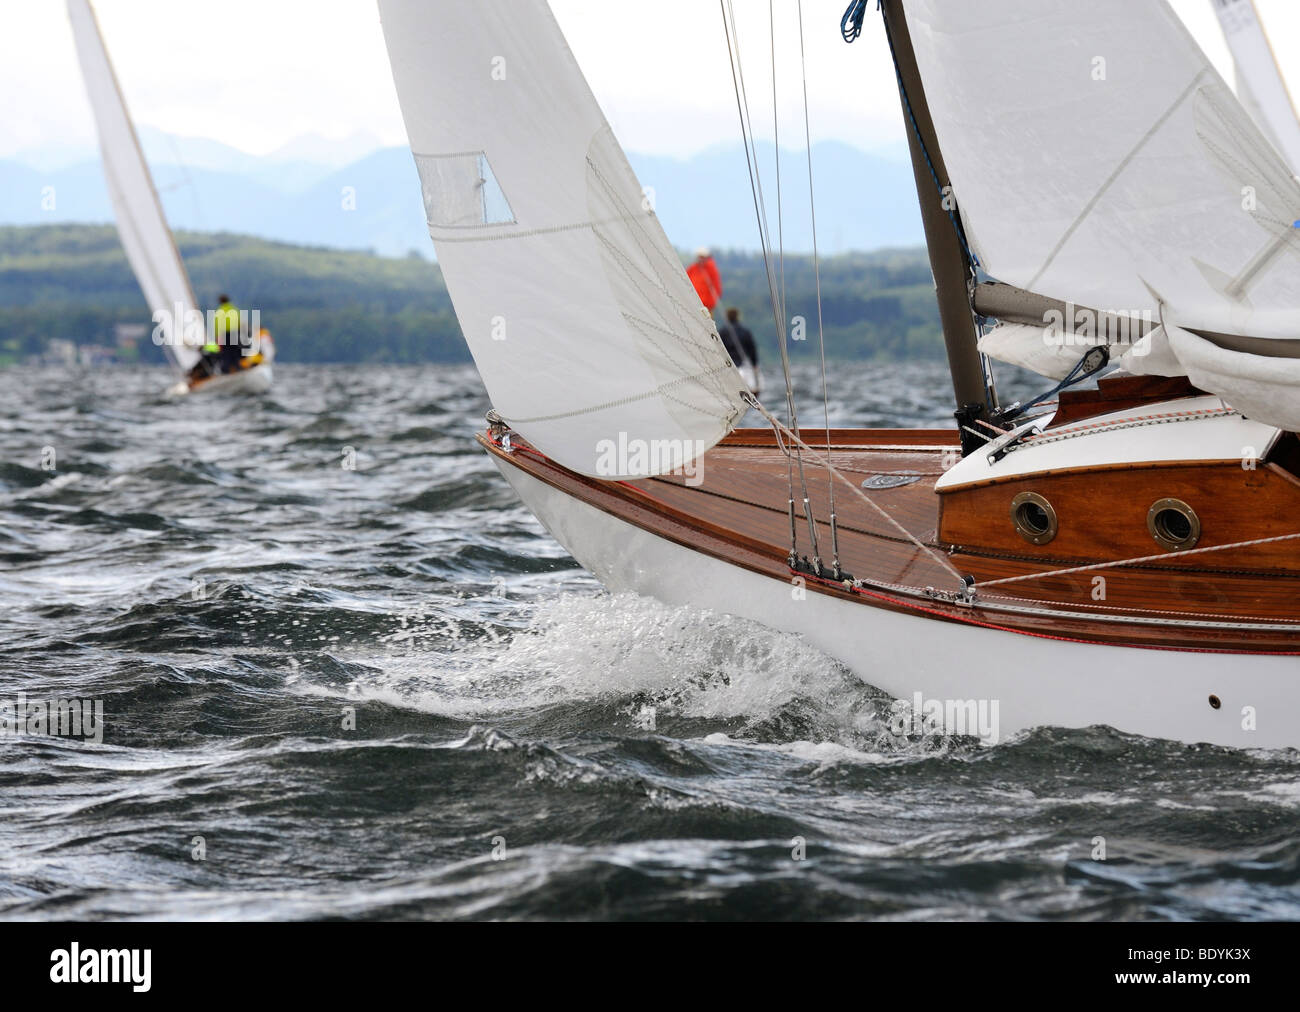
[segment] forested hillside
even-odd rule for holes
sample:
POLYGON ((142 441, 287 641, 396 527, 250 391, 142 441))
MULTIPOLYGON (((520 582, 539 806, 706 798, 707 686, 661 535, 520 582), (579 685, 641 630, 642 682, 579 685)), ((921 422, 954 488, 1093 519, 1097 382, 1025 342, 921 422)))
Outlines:
MULTIPOLYGON (((208 308, 219 292, 228 292, 241 307, 259 309, 284 361, 404 363, 469 359, 437 265, 420 257, 384 258, 365 253, 296 246, 236 235, 180 232, 178 242, 201 303, 208 308)), ((115 323, 148 323, 149 314, 112 227, 67 225, 0 228, 0 362, 40 353, 52 337, 87 344, 111 344, 115 323)), ((928 264, 921 249, 842 254, 821 260, 822 308, 829 356, 836 358, 914 358, 943 354, 928 264)), ((737 305, 758 338, 761 354, 776 355, 776 335, 762 255, 718 252, 726 305, 737 305)), ((787 316, 803 317, 805 341, 791 344, 793 357, 816 354, 817 314, 813 265, 809 256, 789 256, 773 267, 784 280, 787 316)), ((158 350, 147 343, 141 350, 143 360, 162 359, 158 350)))

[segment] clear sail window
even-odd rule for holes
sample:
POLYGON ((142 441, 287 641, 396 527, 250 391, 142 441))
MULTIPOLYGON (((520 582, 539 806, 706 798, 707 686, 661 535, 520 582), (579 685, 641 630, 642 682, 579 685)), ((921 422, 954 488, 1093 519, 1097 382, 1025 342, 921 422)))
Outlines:
POLYGON ((512 209, 493 172, 484 152, 444 155, 415 155, 428 222, 431 227, 450 228, 468 228, 513 223, 515 219, 512 209))

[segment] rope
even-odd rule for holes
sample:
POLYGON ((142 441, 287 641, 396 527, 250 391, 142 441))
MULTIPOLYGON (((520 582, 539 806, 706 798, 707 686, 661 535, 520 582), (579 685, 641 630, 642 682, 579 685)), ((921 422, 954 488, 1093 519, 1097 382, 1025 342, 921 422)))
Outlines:
POLYGON ((1022 405, 1015 406, 999 413, 999 420, 1003 422, 1009 421, 1022 415, 1026 412, 1057 395, 1064 390, 1088 379, 1107 365, 1110 359, 1110 354, 1107 346, 1100 346, 1089 349, 1081 358, 1062 381, 1052 388, 1040 394, 1022 405))
POLYGON ((861 34, 867 7, 868 0, 852 0, 841 20, 841 33, 845 43, 853 43, 861 34))
POLYGON ((1042 611, 1046 606, 1067 614, 1072 609, 1086 609, 1100 619, 1110 619, 1114 617, 1105 612, 1121 612, 1138 617, 1141 621, 1160 620, 1178 624, 1194 624, 1217 628, 1240 628, 1246 623, 1253 623, 1264 628, 1300 628, 1300 624, 1289 619, 1251 614, 1237 615, 1219 612, 1202 612, 1168 609, 1125 607, 1110 604, 1096 605, 1083 602, 1071 602, 1046 599, 1035 599, 999 594, 981 598, 979 604, 984 607, 990 607, 999 602, 1010 602, 1003 609, 1013 611, 1042 611), (1037 606, 1029 608, 1015 608, 1015 604, 1037 606), (1229 620, 1225 622, 1210 622, 1215 619, 1229 620), (1187 623, 1187 619, 1199 620, 1192 623, 1187 623))
POLYGON ((1245 548, 1297 539, 1300 539, 1300 532, 1289 534, 1201 548, 1187 549, 1145 556, 1042 572, 1033 573, 987 581, 978 584, 976 589, 1031 580, 1138 564, 1240 548, 1245 548))
POLYGON ((1077 424, 1060 429, 1033 433, 1025 436, 1005 448, 1008 454, 1018 450, 1097 434, 1135 428, 1228 417, 1239 414, 1235 409, 1225 408, 1218 409, 1198 409, 1189 411, 1161 413, 1116 421, 1107 421, 1077 424))

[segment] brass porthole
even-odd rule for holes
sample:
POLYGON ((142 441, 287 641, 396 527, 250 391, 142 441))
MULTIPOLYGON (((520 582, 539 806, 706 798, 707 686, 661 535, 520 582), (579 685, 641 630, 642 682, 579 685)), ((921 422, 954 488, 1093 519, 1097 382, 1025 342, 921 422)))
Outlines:
POLYGON ((1156 501, 1151 507, 1147 516, 1147 527, 1154 540, 1168 551, 1191 549, 1198 543, 1201 533, 1201 522, 1194 510, 1185 502, 1171 497, 1156 501))
POLYGON ((1010 512, 1012 520, 1017 533, 1034 545, 1047 544, 1055 538, 1058 530, 1058 522, 1055 510, 1047 499, 1035 492, 1021 492, 1012 499, 1010 512))

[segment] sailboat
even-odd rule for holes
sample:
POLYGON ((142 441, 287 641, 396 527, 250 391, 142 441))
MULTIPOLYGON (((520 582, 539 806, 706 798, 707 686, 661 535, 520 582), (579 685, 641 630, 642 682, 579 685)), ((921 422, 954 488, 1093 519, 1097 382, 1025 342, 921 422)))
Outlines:
POLYGON ((206 332, 193 288, 165 215, 89 0, 68 0, 67 8, 80 65, 99 134, 102 161, 119 234, 129 262, 153 314, 155 343, 161 346, 178 377, 165 393, 172 398, 198 392, 252 393, 265 391, 271 386, 274 343, 265 329, 251 336, 252 342, 240 359, 240 370, 212 375, 197 375, 192 371, 200 361, 206 332))
POLYGON ((1253 0, 1211 0, 1234 61, 1237 97, 1250 113, 1263 134, 1272 141, 1294 171, 1300 173, 1300 120, 1253 0))
MULTIPOLYGON (((930 727, 961 735, 978 704, 996 702, 1002 736, 1037 726, 1109 726, 1131 734, 1242 747, 1300 746, 1300 228, 1300 187, 1164 0, 1133 5, 1129 0, 883 0, 879 9, 895 67, 953 384, 956 423, 949 429, 811 429, 800 425, 791 390, 779 415, 751 395, 730 361, 546 4, 540 0, 378 0, 388 53, 439 263, 493 408, 477 439, 523 502, 573 557, 608 587, 723 612, 801 635, 871 684, 923 711, 930 727), (990 356, 1029 366, 1057 384, 1022 405, 999 403, 990 356), (751 407, 770 428, 736 428, 751 407)), ((854 0, 841 27, 847 41, 861 33, 869 0, 854 0)), ((737 39, 723 4, 734 68, 737 39)))

